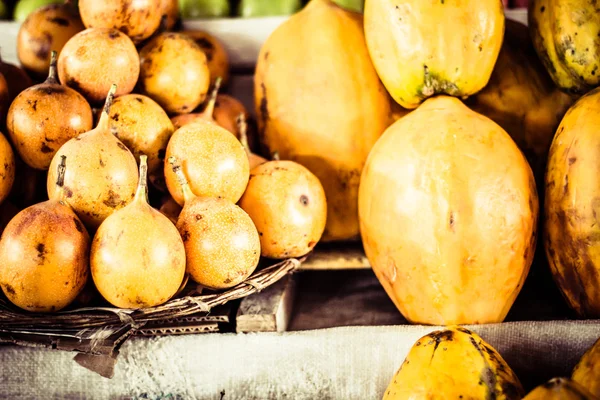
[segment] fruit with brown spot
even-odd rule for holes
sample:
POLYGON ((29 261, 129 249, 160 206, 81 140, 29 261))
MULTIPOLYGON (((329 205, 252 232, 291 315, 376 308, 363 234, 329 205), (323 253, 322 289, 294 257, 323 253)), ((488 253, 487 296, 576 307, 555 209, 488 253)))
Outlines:
POLYGON ((60 54, 66 43, 75 35, 85 29, 78 13, 72 4, 54 4, 42 7, 31 13, 20 27, 17 38, 17 55, 22 66, 33 75, 42 79, 48 75, 51 51, 56 51, 60 54))
POLYGON ((327 205, 324 190, 318 178, 307 169, 299 164, 292 161, 269 161, 252 169, 248 186, 239 203, 240 207, 251 217, 260 235, 261 248, 262 256, 275 259, 284 259, 292 257, 301 257, 310 252, 319 241, 323 233, 326 221, 327 205))
POLYGON ((206 56, 211 79, 211 87, 219 76, 222 80, 222 84, 227 85, 229 78, 229 57, 222 43, 218 39, 206 32, 202 31, 185 30, 180 33, 182 33, 193 39, 198 46, 202 49, 206 56))
POLYGON ((127 206, 115 212, 101 224, 93 240, 91 252, 91 270, 94 283, 104 298, 116 307, 125 308, 143 308, 161 305, 173 297, 181 286, 185 273, 186 261, 184 244, 177 229, 168 218, 150 206, 147 201, 147 157, 141 154, 139 184, 133 201, 127 206))
POLYGON ((582 318, 600 318, 600 227, 597 222, 600 211, 600 182, 597 178, 600 171, 600 139, 597 128, 600 112, 600 89, 595 89, 579 99, 567 112, 559 126, 551 145, 548 158, 545 181, 545 245, 546 253, 554 279, 569 306, 582 318))
POLYGON ((104 99, 112 84, 117 84, 117 97, 131 92, 134 88, 138 79, 140 68, 140 61, 137 50, 129 37, 115 29, 90 28, 77 34, 67 42, 59 56, 58 67, 60 81, 65 85, 77 90, 93 105, 100 104, 104 99))
POLYGON ((524 394, 524 390, 515 373, 496 350, 475 333, 461 327, 451 327, 443 330, 434 331, 418 340, 410 350, 403 363, 392 379, 383 396, 383 400, 426 399, 479 399, 520 400, 524 394))
POLYGON ((570 379, 566 378, 555 378, 537 387, 523 398, 523 400, 596 400, 597 398, 590 393, 582 386, 570 379))
POLYGON ((53 53, 49 75, 45 82, 31 87, 19 94, 10 107, 7 119, 7 130, 17 152, 26 164, 35 169, 47 170, 54 155, 63 144, 82 133, 89 131, 93 128, 93 118, 91 108, 83 96, 74 90, 59 83, 56 68, 56 52, 53 53))
POLYGON ((218 124, 214 118, 214 112, 218 95, 221 83, 221 79, 217 79, 216 83, 213 89, 210 97, 203 111, 198 113, 194 113, 184 114, 177 115, 171 118, 171 120, 175 128, 178 129, 183 126, 199 121, 208 122, 214 124, 218 124))
POLYGON ((105 0, 101 1, 95 0, 79 0, 78 6, 82 20, 86 28, 104 28, 117 29, 131 38, 134 43, 138 44, 152 35, 159 27, 163 13, 157 12, 162 4, 162 0, 105 0))
POLYGON ((110 132, 108 115, 116 89, 113 84, 107 97, 105 106, 96 128, 66 142, 55 155, 49 169, 47 186, 49 199, 54 199, 61 194, 53 184, 56 180, 56 167, 62 155, 66 155, 70 162, 70 167, 65 174, 66 201, 74 210, 88 227, 96 228, 110 215, 115 211, 124 207, 131 202, 135 194, 138 178, 138 168, 134 157, 127 147, 110 132))
POLYGON ((161 12, 161 17, 164 22, 164 26, 166 30, 172 30, 176 23, 179 18, 179 7, 178 0, 162 0, 160 8, 161 12))
POLYGON ((572 380, 579 384, 587 390, 593 395, 600 398, 600 337, 586 352, 575 367, 572 374, 572 380))
POLYGON ((246 118, 244 114, 240 114, 237 121, 239 134, 240 142, 244 148, 248 157, 250 172, 256 167, 267 162, 266 159, 252 152, 249 145, 248 141, 247 130, 247 125, 246 118))
POLYGON ((9 300, 18 307, 32 312, 51 312, 61 310, 72 302, 83 288, 88 278, 88 256, 90 241, 88 233, 77 216, 67 204, 63 186, 63 180, 65 172, 65 157, 55 167, 59 170, 53 174, 57 179, 55 183, 57 196, 53 199, 32 206, 22 211, 13 218, 4 230, 0 243, 0 286, 9 300))
POLYGON ((9 98, 10 103, 24 90, 33 85, 33 83, 31 79, 24 70, 15 65, 6 62, 2 59, 0 54, 0 72, 4 77, 8 86, 9 98))
POLYGON ((145 154, 148 158, 148 177, 151 184, 156 188, 162 191, 167 191, 164 175, 164 159, 168 142, 174 131, 174 127, 165 111, 154 101, 147 96, 136 94, 130 94, 115 99, 111 107, 109 117, 110 130, 129 148, 138 161, 141 154, 145 154))
POLYGON ((287 20, 274 31, 263 45, 258 58, 254 80, 255 105, 261 143, 265 146, 264 154, 280 153, 282 159, 295 161, 305 166, 319 178, 325 190, 328 204, 327 223, 323 241, 341 241, 355 239, 359 237, 358 207, 358 190, 361 171, 372 146, 391 122, 390 98, 377 75, 366 46, 362 15, 345 10, 328 0, 311 0, 305 8, 287 20))
POLYGON ((210 197, 197 197, 192 193, 185 176, 176 159, 172 157, 168 160, 177 178, 185 199, 185 204, 177 222, 177 227, 184 241, 187 261, 187 272, 194 281, 206 287, 213 289, 225 289, 235 286, 248 278, 257 267, 260 257, 260 242, 258 232, 251 219, 242 209, 227 199, 210 197))
MULTIPOLYGON (((231 133, 215 124, 204 122, 196 122, 185 126, 175 131, 167 147, 166 158, 174 157, 182 163, 183 170, 190 182, 191 189, 197 196, 214 197, 222 197, 236 204, 246 189, 249 177, 249 161, 243 146, 231 133)), ((183 192, 175 174, 169 164, 165 162, 165 178, 170 193, 179 205, 183 205, 184 201, 183 192)))
POLYGON ((410 322, 437 325, 491 323, 502 322, 512 306, 529 272, 535 251, 538 214, 538 197, 532 172, 525 158, 509 135, 493 121, 469 109, 456 97, 438 96, 430 99, 388 128, 371 151, 362 174, 359 193, 359 213, 364 249, 376 275, 399 310, 410 322))
POLYGON ((0 133, 0 204, 7 198, 11 191, 15 178, 15 159, 13 151, 6 137, 0 133))
POLYGON ((190 113, 203 102, 209 89, 210 75, 205 54, 192 39, 180 33, 169 32, 158 35, 143 47, 140 53, 141 67, 139 84, 143 94, 148 95, 164 108, 169 114, 181 114, 190 113))

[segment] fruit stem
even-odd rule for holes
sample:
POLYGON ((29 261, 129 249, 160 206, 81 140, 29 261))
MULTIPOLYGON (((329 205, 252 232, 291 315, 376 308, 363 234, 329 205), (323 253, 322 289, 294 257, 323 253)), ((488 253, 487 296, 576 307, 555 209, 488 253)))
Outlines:
POLYGON ((57 168, 57 176, 56 185, 59 189, 59 200, 60 202, 64 202, 65 194, 64 187, 64 183, 66 171, 66 157, 65 155, 61 155, 61 160, 57 168))
POLYGON ((280 156, 278 151, 276 151, 272 153, 272 160, 276 161, 280 161, 280 156))
POLYGON ((244 113, 241 113, 237 118, 236 122, 237 122, 238 127, 239 131, 239 139, 246 152, 249 154, 251 153, 248 142, 247 131, 247 124, 244 113))
POLYGON ((148 202, 147 179, 147 155, 140 155, 139 176, 138 186, 135 194, 134 201, 138 201, 142 198, 147 204, 148 202))
POLYGON ((183 194, 184 202, 187 202, 193 198, 196 197, 190 188, 189 183, 183 171, 182 170, 181 166, 177 161, 175 157, 171 156, 168 161, 172 167, 173 172, 176 174, 178 182, 181 187, 183 194))
POLYGON ((49 69, 49 73, 48 77, 45 82, 45 83, 50 84, 58 84, 57 65, 57 52, 53 50, 51 53, 51 57, 49 69))
POLYGON ((208 103, 204 111, 203 110, 203 114, 208 120, 213 120, 213 116, 217 98, 218 92, 219 92, 222 80, 221 77, 217 77, 215 83, 214 88, 212 92, 208 103))
POLYGON ((109 132, 109 115, 110 109, 113 103, 115 93, 117 88, 117 84, 112 84, 107 96, 98 124, 98 129, 103 132, 109 132))

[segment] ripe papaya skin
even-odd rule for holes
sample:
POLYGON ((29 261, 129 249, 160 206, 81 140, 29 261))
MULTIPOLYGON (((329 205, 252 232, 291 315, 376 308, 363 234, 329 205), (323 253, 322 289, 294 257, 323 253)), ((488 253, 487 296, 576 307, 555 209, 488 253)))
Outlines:
POLYGON ((566 91, 582 94, 592 89, 600 84, 600 9, 596 4, 596 0, 534 0, 529 2, 529 10, 528 17, 531 36, 538 55, 557 86, 566 91))
POLYGON ((565 93, 557 88, 537 56, 529 35, 528 27, 516 21, 507 20, 503 44, 497 61, 489 82, 485 88, 467 100, 466 104, 475 111, 487 116, 507 131, 525 155, 534 173, 537 183, 543 184, 548 151, 557 128, 566 112, 575 100, 574 96, 565 93))
POLYGON ((450 327, 442 331, 435 331, 419 339, 411 349, 404 362, 391 381, 383 397, 384 400, 441 399, 480 399, 515 400, 523 398, 524 391, 518 378, 498 352, 475 333, 461 327, 450 327))
POLYGON ((600 318, 600 226, 597 221, 600 216, 600 197, 597 193, 600 189, 600 137, 597 133, 598 117, 600 110, 600 89, 595 89, 581 98, 568 110, 557 131, 550 149, 546 177, 545 204, 545 248, 550 267, 555 281, 568 304, 582 318, 600 318))
POLYGON ((414 109, 425 99, 436 94, 446 94, 464 98, 481 90, 488 82, 501 47, 504 29, 504 15, 502 2, 498 0, 425 1, 421 0, 370 0, 365 3, 364 19, 365 23, 365 34, 370 55, 380 78, 393 98, 402 106, 408 109, 414 109))
POLYGON ((523 400, 596 400, 598 399, 580 385, 573 381, 567 378, 555 378, 537 387, 523 398, 523 400))
POLYGON ((572 379, 586 389, 593 395, 600 398, 600 338, 595 343, 582 357, 573 370, 572 379))
POLYGON ((532 262, 535 248, 538 213, 537 191, 531 170, 525 158, 507 133, 491 120, 469 109, 457 98, 446 96, 438 96, 427 100, 419 107, 390 126, 373 148, 363 170, 359 192, 359 215, 364 248, 373 270, 386 291, 401 313, 412 323, 437 325, 491 323, 503 321, 522 287, 532 262))
POLYGON ((271 35, 262 47, 257 63, 254 84, 256 112, 261 142, 265 147, 264 154, 278 152, 281 159, 294 161, 306 167, 319 178, 325 191, 328 205, 326 226, 322 241, 340 241, 357 239, 359 235, 357 202, 359 181, 362 168, 372 146, 393 120, 389 96, 379 79, 367 51, 363 30, 362 15, 345 10, 328 0, 311 0, 305 8, 290 18, 271 35))

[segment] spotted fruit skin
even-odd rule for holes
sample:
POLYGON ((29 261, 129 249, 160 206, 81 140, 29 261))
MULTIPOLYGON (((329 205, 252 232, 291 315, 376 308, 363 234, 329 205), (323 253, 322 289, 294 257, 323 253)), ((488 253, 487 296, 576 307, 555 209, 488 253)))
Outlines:
POLYGON ((89 28, 73 36, 65 45, 58 59, 58 70, 61 83, 72 88, 80 93, 93 105, 98 105, 103 102, 113 83, 117 85, 116 97, 130 93, 135 87, 140 71, 140 62, 137 50, 131 39, 117 29, 89 28))
POLYGON ((214 289, 224 289, 232 287, 246 280, 257 267, 260 257, 260 245, 259 234, 251 219, 240 207, 225 199, 220 198, 196 197, 186 203, 178 218, 177 227, 183 239, 186 251, 187 263, 187 272, 194 281, 206 287, 214 289))
POLYGON ((88 103, 82 95, 70 88, 57 83, 45 83, 31 87, 20 93, 10 107, 7 119, 7 126, 9 135, 23 161, 31 167, 40 170, 47 170, 55 154, 61 146, 69 140, 92 129, 93 121, 92 111, 88 103))
MULTIPOLYGON (((245 191, 249 178, 249 162, 244 148, 234 135, 215 124, 206 122, 195 122, 176 130, 168 144, 165 160, 174 157, 182 163, 182 168, 189 181, 192 192, 198 196, 217 197, 222 197, 236 204, 245 191)), ((183 193, 176 176, 168 162, 165 162, 164 171, 167 185, 169 192, 178 204, 184 205, 183 193)))
POLYGON ((536 51, 556 85, 566 91, 583 94, 600 84, 600 12, 594 0, 531 0, 529 4, 528 18, 531 35, 536 51))
POLYGON ((111 215, 100 226, 93 240, 91 252, 91 270, 94 283, 104 298, 116 307, 125 308, 145 308, 163 304, 175 295, 180 287, 185 274, 186 262, 184 245, 177 229, 169 219, 145 203, 137 201, 111 215))
POLYGON ((596 400, 597 398, 590 393, 582 386, 570 379, 566 378, 555 378, 539 386, 525 396, 522 400, 596 400))
POLYGON ((538 210, 537 192, 532 172, 524 156, 506 132, 491 120, 471 110, 455 97, 439 96, 427 100, 418 108, 394 123, 383 135, 371 151, 362 175, 359 196, 359 212, 363 245, 373 269, 386 291, 402 314, 411 322, 436 325, 502 322, 522 287, 534 256, 538 210))
POLYGON ((292 161, 270 161, 260 165, 251 171, 249 184, 239 203, 240 207, 251 217, 259 232, 262 256, 277 259, 303 256, 310 252, 319 241, 325 228, 327 208, 325 193, 321 184, 317 177, 304 167, 292 161))
POLYGON ((550 149, 546 177, 545 206, 545 244, 546 252, 554 279, 570 307, 576 311, 579 316, 586 318, 600 318, 600 228, 596 222, 600 200, 598 195, 600 174, 600 165, 598 165, 600 140, 597 136, 597 115, 600 110, 600 90, 596 89, 581 98, 569 109, 558 128, 550 149))
POLYGON ((502 2, 497 0, 428 1, 414 0, 370 0, 365 3, 364 15, 366 40, 371 58, 380 78, 390 94, 403 108, 414 109, 426 98, 439 94, 446 94, 459 97, 470 96, 485 87, 490 77, 502 45, 505 19, 502 2))
POLYGON ((112 133, 93 130, 68 141, 59 150, 51 162, 48 174, 48 195, 50 199, 57 198, 61 195, 55 184, 57 167, 62 155, 66 156, 69 161, 69 168, 65 172, 64 188, 66 200, 88 228, 95 229, 110 215, 115 211, 124 207, 130 203, 134 197, 138 180, 138 170, 135 158, 129 150, 112 133))
POLYGON ((141 70, 139 83, 142 93, 152 98, 166 111, 170 114, 183 114, 190 113, 204 101, 208 92, 210 81, 210 74, 207 63, 207 59, 201 48, 190 38, 180 33, 169 32, 158 35, 143 47, 140 52, 141 70))
POLYGON ((17 55, 22 66, 36 77, 44 77, 48 75, 51 51, 56 51, 60 55, 65 44, 75 35, 85 29, 78 14, 70 4, 53 4, 38 9, 30 14, 20 27, 17 39, 17 55))
POLYGON ((55 200, 50 200, 32 206, 22 211, 14 217, 6 227, 0 240, 0 286, 10 301, 22 309, 35 312, 51 312, 60 310, 70 304, 84 287, 89 275, 89 256, 90 238, 81 221, 69 207, 55 200))
POLYGON ((161 13, 156 11, 162 6, 162 0, 138 0, 134 1, 126 0, 105 0, 101 1, 93 0, 79 0, 78 6, 82 20, 86 28, 106 28, 117 29, 124 33, 131 38, 134 43, 139 43, 151 36, 158 28, 162 17, 161 13))
POLYGON ((229 57, 222 43, 218 39, 206 32, 202 31, 197 31, 185 30, 181 32, 190 37, 202 50, 205 53, 211 81, 210 82, 211 86, 215 84, 216 79, 220 77, 222 80, 222 85, 226 85, 229 80, 229 57))
POLYGON ((522 398, 524 391, 516 375, 497 351, 476 334, 462 327, 451 327, 441 331, 435 331, 421 338, 414 344, 402 365, 394 376, 383 397, 384 400, 441 399, 482 399, 517 400, 522 398))
POLYGON ((137 94, 129 94, 115 99, 111 107, 109 115, 111 130, 121 142, 127 146, 139 162, 139 158, 142 154, 148 156, 148 179, 153 186, 162 191, 167 191, 164 175, 164 159, 168 142, 174 131, 174 126, 165 111, 154 101, 149 97, 137 94))
POLYGON ((596 397, 600 398, 600 338, 595 343, 582 357, 573 370, 572 379, 583 387, 596 397))
POLYGON ((0 203, 4 202, 11 192, 15 179, 15 159, 13 151, 6 137, 0 133, 0 203))
POLYGON ((344 9, 327 0, 311 0, 308 5, 277 28, 263 45, 257 63, 254 83, 255 105, 261 143, 265 146, 264 155, 278 152, 282 160, 292 160, 306 167, 319 178, 325 190, 328 204, 327 221, 323 241, 336 241, 355 240, 359 235, 357 200, 360 175, 369 152, 379 137, 392 121, 390 99, 374 68, 365 43, 362 15, 344 9))

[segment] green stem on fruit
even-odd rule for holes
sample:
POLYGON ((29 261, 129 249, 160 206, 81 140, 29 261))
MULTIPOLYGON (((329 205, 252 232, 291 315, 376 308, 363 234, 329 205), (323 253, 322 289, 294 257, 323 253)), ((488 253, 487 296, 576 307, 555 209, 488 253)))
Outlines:
POLYGON ((204 111, 203 110, 203 115, 207 118, 212 120, 213 118, 214 111, 219 90, 221 85, 222 79, 221 77, 217 77, 215 83, 214 88, 212 92, 208 103, 204 111))
POLYGON ((173 172, 176 174, 178 182, 181 187, 182 193, 183 191, 184 202, 187 202, 197 196, 191 191, 189 183, 180 165, 177 161, 175 157, 171 156, 168 160, 169 163, 172 167, 173 172))
POLYGON ((246 152, 249 154, 251 153, 248 141, 247 132, 247 124, 246 119, 244 113, 242 113, 237 117, 236 121, 238 126, 239 134, 239 139, 246 152))
POLYGON ((49 73, 48 77, 45 82, 47 84, 59 84, 57 70, 57 54, 56 50, 51 52, 51 57, 49 69, 49 73))
POLYGON ((134 201, 138 201, 142 198, 147 204, 148 202, 147 177, 147 155, 140 155, 139 176, 138 186, 135 194, 134 201))

